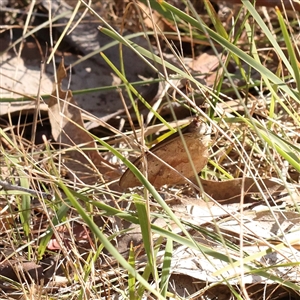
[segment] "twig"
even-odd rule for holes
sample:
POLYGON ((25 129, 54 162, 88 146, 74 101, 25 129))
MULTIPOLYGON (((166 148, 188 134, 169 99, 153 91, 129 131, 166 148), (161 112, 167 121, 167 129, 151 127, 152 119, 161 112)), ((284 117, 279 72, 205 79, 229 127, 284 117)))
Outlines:
POLYGON ((14 190, 19 191, 26 192, 30 194, 35 196, 39 196, 43 198, 45 198, 49 200, 53 200, 53 195, 52 195, 48 193, 40 192, 28 188, 20 187, 22 186, 13 185, 5 181, 0 180, 0 186, 2 186, 4 190, 14 190))

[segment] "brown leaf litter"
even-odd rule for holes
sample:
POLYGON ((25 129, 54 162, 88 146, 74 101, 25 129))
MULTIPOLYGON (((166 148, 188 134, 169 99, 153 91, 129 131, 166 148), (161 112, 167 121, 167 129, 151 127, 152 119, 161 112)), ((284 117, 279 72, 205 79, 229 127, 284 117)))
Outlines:
POLYGON ((53 138, 64 147, 69 147, 65 157, 65 166, 67 167, 69 176, 74 178, 77 177, 85 183, 92 184, 96 182, 99 177, 103 176, 102 181, 112 180, 119 177, 119 173, 114 166, 113 166, 102 157, 96 148, 96 143, 84 128, 84 124, 82 118, 80 109, 77 107, 71 91, 63 91, 61 88, 62 81, 66 76, 63 59, 57 71, 57 83, 54 87, 51 97, 48 103, 49 109, 49 117, 52 129, 53 138))

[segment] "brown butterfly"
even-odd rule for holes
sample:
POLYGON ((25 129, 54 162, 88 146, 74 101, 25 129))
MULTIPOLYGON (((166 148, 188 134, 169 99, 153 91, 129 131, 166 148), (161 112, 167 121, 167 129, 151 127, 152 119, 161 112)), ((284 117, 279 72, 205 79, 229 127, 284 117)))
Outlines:
MULTIPOLYGON (((181 130, 182 136, 177 132, 156 145, 132 163, 143 173, 143 160, 147 159, 147 173, 148 181, 154 186, 158 188, 166 184, 167 185, 182 184, 186 182, 185 178, 191 179, 196 177, 191 164, 192 163, 197 173, 201 171, 207 163, 208 159, 208 145, 210 140, 209 127, 207 124, 197 118, 196 118, 187 126, 181 130), (190 155, 191 162, 186 150, 187 148, 190 155)), ((131 171, 132 170, 127 169, 120 179, 119 183, 120 187, 124 189, 132 187, 141 186, 140 182, 131 171)))

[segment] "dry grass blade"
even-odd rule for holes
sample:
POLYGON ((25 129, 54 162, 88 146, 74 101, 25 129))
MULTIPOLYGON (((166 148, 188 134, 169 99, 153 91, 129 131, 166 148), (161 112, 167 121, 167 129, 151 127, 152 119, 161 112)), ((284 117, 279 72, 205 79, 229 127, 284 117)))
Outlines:
POLYGON ((213 299, 299 299, 300 224, 299 207, 300 195, 299 56, 299 0, 220 1, 216 0, 190 1, 141 0, 137 1, 85 1, 43 0, 39 2, 9 0, 1 2, 0 27, 6 38, 0 37, 1 58, 0 141, 0 215, 1 240, 0 275, 0 300, 20 296, 27 299, 213 299), (54 62, 40 73, 40 60, 51 56, 54 62), (67 69, 62 65, 57 69, 56 58, 64 56, 67 69), (54 74, 56 86, 50 96, 54 74), (136 132, 133 144, 127 138, 136 132), (143 186, 129 191, 125 189, 137 186, 143 186), (41 105, 36 106, 36 98, 40 99, 41 105), (66 83, 66 69, 70 80, 66 83))

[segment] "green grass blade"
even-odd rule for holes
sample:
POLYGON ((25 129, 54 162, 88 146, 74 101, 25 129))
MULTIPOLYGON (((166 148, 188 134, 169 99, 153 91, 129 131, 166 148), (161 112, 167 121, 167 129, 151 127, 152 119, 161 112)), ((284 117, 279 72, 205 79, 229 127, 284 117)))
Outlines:
POLYGON ((101 242, 108 251, 119 263, 121 265, 133 276, 152 293, 159 299, 165 299, 131 266, 117 250, 111 243, 105 235, 94 222, 86 212, 85 210, 79 203, 74 196, 70 189, 66 187, 62 181, 59 181, 59 187, 63 190, 71 204, 76 210, 82 218, 87 225, 91 231, 101 242))
POLYGON ((276 7, 276 12, 279 22, 280 26, 284 39, 287 49, 289 58, 291 62, 291 66, 293 70, 293 72, 292 73, 290 69, 288 74, 292 75, 296 82, 298 90, 300 91, 300 77, 299 66, 300 66, 295 54, 294 47, 292 43, 291 35, 289 34, 282 15, 279 9, 277 8, 276 7))
POLYGON ((164 261, 163 259, 162 272, 160 286, 161 294, 165 297, 166 297, 168 289, 169 277, 170 279, 171 271, 172 254, 173 250, 173 242, 171 239, 167 239, 165 248, 164 261))
MULTIPOLYGON (((137 299, 136 296, 136 281, 134 276, 129 272, 128 273, 128 282, 129 298, 130 300, 134 300, 137 299)), ((135 263, 135 256, 134 249, 132 241, 130 244, 129 255, 128 261, 131 267, 134 269, 136 268, 135 263)))

